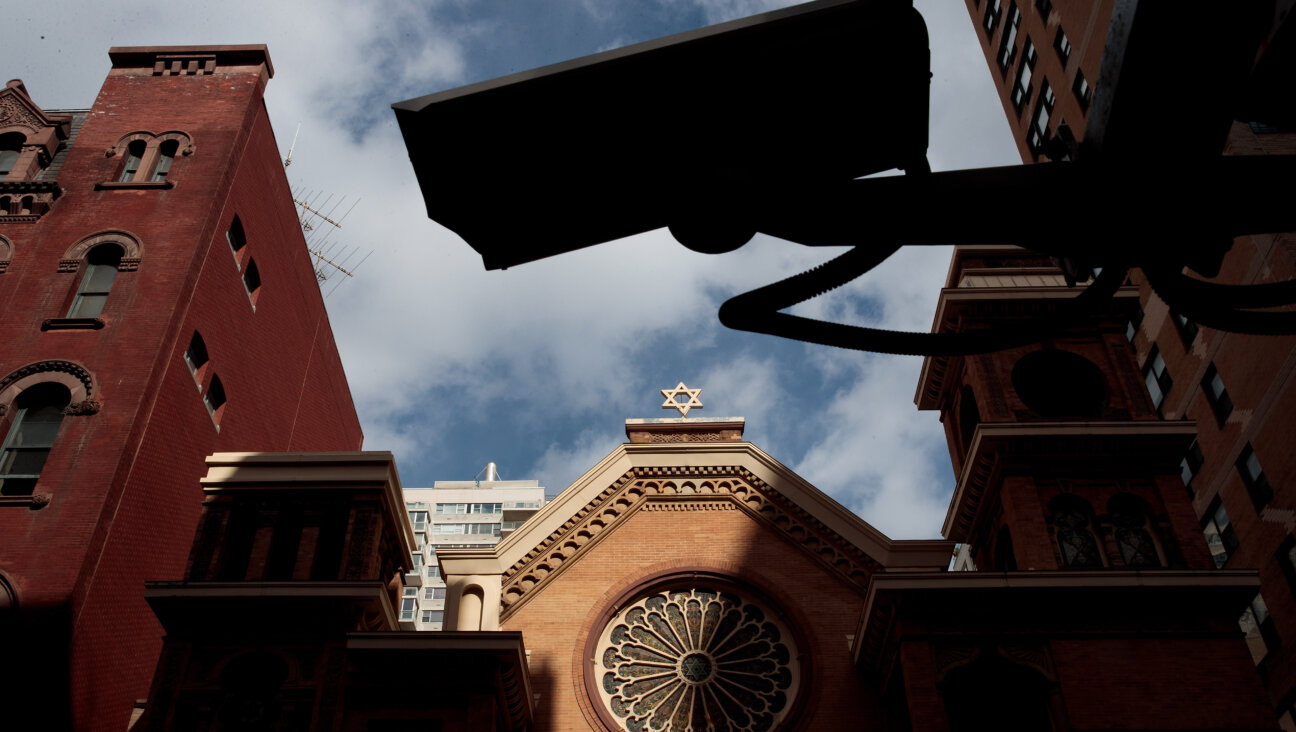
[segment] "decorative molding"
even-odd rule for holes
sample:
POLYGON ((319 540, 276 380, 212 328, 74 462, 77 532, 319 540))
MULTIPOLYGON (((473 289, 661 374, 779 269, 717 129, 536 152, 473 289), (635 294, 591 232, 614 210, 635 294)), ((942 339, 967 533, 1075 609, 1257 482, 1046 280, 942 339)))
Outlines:
POLYGON ((157 54, 153 66, 153 76, 192 75, 209 75, 215 72, 216 64, 216 54, 157 54))
POLYGON ((956 668, 970 663, 977 658, 981 651, 980 647, 974 644, 964 644, 954 645, 941 643, 934 648, 934 661, 937 683, 941 683, 949 672, 956 668))
POLYGON ((51 372, 67 374, 80 382, 83 386, 87 400, 91 399, 93 392, 93 380, 89 372, 81 366, 73 362, 61 360, 45 360, 26 365, 12 372, 0 380, 0 394, 10 386, 21 379, 38 374, 51 372))
POLYGON ((142 254, 142 245, 138 237, 126 230, 104 230, 84 237, 68 248, 60 259, 57 272, 77 272, 80 266, 89 251, 102 244, 110 243, 119 246, 124 254, 118 265, 118 271, 134 271, 138 269, 142 254))
POLYGON ((1033 669, 1051 681, 1057 681, 1056 673, 1053 666, 1049 649, 1046 643, 1030 641, 1015 641, 1001 643, 997 648, 998 653, 1012 663, 1033 669))
POLYGON ((704 442, 713 442, 722 441, 723 437, 722 433, 718 431, 710 431, 712 432, 674 433, 652 433, 649 438, 649 443, 681 443, 704 442))
POLYGON ((83 401, 70 403, 63 411, 63 415, 74 416, 82 416, 96 414, 99 412, 102 406, 101 402, 92 399, 88 399, 83 401))
POLYGON ((105 325, 103 320, 96 317, 90 318, 54 318, 43 320, 41 327, 41 331, 60 330, 79 330, 90 329, 95 330, 102 329, 105 325))
POLYGON ((74 273, 78 270, 82 260, 76 259, 63 259, 59 261, 57 272, 62 273, 74 273))
POLYGON ((30 133, 35 133, 46 126, 46 122, 38 115, 14 93, 4 94, 0 93, 0 129, 13 126, 26 128, 30 133))
POLYGON ((50 504, 52 500, 52 494, 47 492, 43 492, 39 493, 34 493, 30 498, 31 508, 34 510, 38 510, 50 504))
POLYGON ((604 532, 640 509, 662 511, 744 510, 817 560, 835 574, 863 591, 874 573, 881 571, 882 565, 747 470, 736 466, 676 466, 668 467, 638 467, 626 472, 526 555, 503 573, 500 606, 502 622, 535 591, 579 555, 604 532), (718 504, 725 504, 730 508, 720 509, 718 504))

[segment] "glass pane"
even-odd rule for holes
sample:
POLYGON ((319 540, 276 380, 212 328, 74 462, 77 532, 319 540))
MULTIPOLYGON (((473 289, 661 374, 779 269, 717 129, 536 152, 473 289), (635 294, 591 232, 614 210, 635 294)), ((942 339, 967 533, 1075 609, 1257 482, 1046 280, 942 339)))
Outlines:
POLYGON ((107 293, 111 288, 117 273, 117 267, 110 264, 89 264, 81 286, 82 292, 93 293, 107 293))
POLYGON ((1145 375, 1145 380, 1154 408, 1159 408, 1165 398, 1153 372, 1149 370, 1145 375))
POLYGON ((1211 521, 1203 529, 1204 534, 1208 548, 1214 560, 1216 568, 1220 568, 1225 564, 1228 558, 1228 553, 1215 522, 1211 521))
POLYGON ((15 449, 11 448, 0 454, 0 474, 36 476, 40 474, 49 452, 49 448, 29 448, 15 449))
POLYGON ((100 294, 82 294, 77 296, 68 314, 69 318, 92 318, 100 315, 106 302, 106 295, 100 294))

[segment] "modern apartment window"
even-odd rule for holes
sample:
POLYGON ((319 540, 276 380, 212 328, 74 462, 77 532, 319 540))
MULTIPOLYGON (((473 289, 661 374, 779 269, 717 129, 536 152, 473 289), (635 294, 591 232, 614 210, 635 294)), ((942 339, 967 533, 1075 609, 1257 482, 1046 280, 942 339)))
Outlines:
POLYGON ((191 341, 183 357, 200 392, 203 387, 203 379, 209 358, 205 343, 199 332, 195 330, 192 336, 191 341))
POLYGON ((1034 66, 1037 59, 1037 51, 1029 36, 1025 40, 1023 46, 1022 60, 1019 66, 1011 95, 1011 101, 1018 115, 1030 99, 1032 90, 1030 84, 1034 66))
POLYGON ((1011 2, 1009 11, 1008 20, 996 59, 1001 73, 1005 75, 1015 59, 1017 51, 1016 42, 1021 20, 1021 13, 1015 2, 1011 2))
POLYGON ((254 260, 249 259, 247 266, 243 274, 242 278, 244 286, 254 310, 261 286, 261 279, 259 275, 259 271, 254 260))
POLYGON ((241 267, 242 257, 242 251, 247 243, 245 231, 243 226, 239 217, 235 216, 226 234, 228 243, 234 255, 236 263, 241 267))
POLYGON ((86 257, 84 270, 77 292, 67 316, 69 318, 93 318, 99 316, 102 311, 114 281, 123 256, 123 250, 115 244, 102 244, 91 250, 86 257))
POLYGON ((1027 140, 1030 149, 1034 154, 1038 155, 1049 137, 1048 125, 1055 103, 1055 96, 1047 80, 1043 79, 1041 83, 1041 91, 1040 96, 1036 103, 1035 110, 1030 127, 1028 131, 1027 140))
POLYGON ((1208 548, 1212 555, 1217 568, 1223 567, 1238 546, 1239 542, 1228 515, 1220 500, 1217 496, 1208 509, 1203 519, 1203 531, 1208 548))
POLYGON ((1277 633, 1273 619, 1268 612, 1262 596, 1258 593, 1239 618, 1239 626, 1245 634, 1246 640, 1254 661, 1258 665, 1268 654, 1280 645, 1280 638, 1277 633))
POLYGON ((1209 367, 1201 382, 1202 389, 1207 399, 1210 404, 1218 422, 1222 426, 1232 412, 1234 407, 1233 403, 1213 362, 1209 367))
POLYGON ((211 381, 203 397, 204 403, 214 424, 219 432, 221 420, 226 403, 226 395, 221 381, 217 375, 213 374, 211 381))
POLYGON ((1190 348, 1196 337, 1199 331, 1198 326, 1192 321, 1180 313, 1173 311, 1171 313, 1173 321, 1186 349, 1190 348))
POLYGON ((1081 70, 1077 70, 1076 78, 1073 84, 1073 91, 1082 110, 1087 110, 1091 99, 1092 91, 1081 70))
POLYGON ((430 623, 433 621, 431 620, 433 611, 428 610, 424 610, 421 614, 421 623, 430 623))
POLYGON ((137 139, 130 142, 127 146, 127 155, 123 162, 123 167, 118 179, 119 182, 129 182, 134 180, 139 170, 140 164, 144 156, 147 144, 145 140, 141 139, 137 139))
POLYGON ((1251 444, 1247 443, 1236 463, 1237 468, 1255 508, 1258 514, 1266 506, 1273 497, 1273 490, 1256 456, 1251 444))
POLYGON ((439 624, 443 622, 444 615, 444 611, 440 610, 423 611, 423 623, 439 624))
POLYGON ((1068 63, 1071 52, 1071 45, 1063 29, 1059 27, 1055 38, 1054 47, 1058 54, 1064 69, 1068 63))
POLYGON ((416 598, 418 593, 416 588, 403 588, 403 597, 408 598, 412 597, 416 598))
POLYGON ((1143 374, 1154 408, 1159 410, 1172 386, 1172 380, 1166 368, 1166 364, 1160 354, 1158 348, 1154 346, 1143 367, 1143 374))
POLYGON ((9 429, 0 448, 0 496, 24 496, 31 495, 56 438, 66 408, 71 399, 70 391, 62 384, 47 382, 28 387, 16 397, 12 406, 16 409, 9 429))
POLYGON ((428 511, 415 511, 410 513, 411 522, 415 531, 424 531, 426 528, 428 516, 428 511))
POLYGON ((983 22, 983 27, 988 38, 992 36, 999 22, 1002 12, 1001 0, 989 0, 983 22))
POLYGON ((429 587, 424 589, 424 600, 444 600, 446 596, 446 587, 429 587))
POLYGON ((440 578, 441 576, 439 565, 435 564, 427 565, 426 572, 426 576, 429 578, 440 578))
POLYGON ((18 160, 22 146, 27 138, 21 133, 14 132, 0 135, 0 179, 5 178, 12 171, 18 160))
POLYGON ((163 141, 159 147, 159 152, 158 157, 151 180, 156 182, 165 181, 169 172, 172 163, 179 146, 179 141, 172 139, 163 141))
POLYGON ((405 621, 412 621, 417 611, 417 598, 403 598, 401 604, 401 611, 400 620, 405 621))
POLYGON ((468 514, 491 513, 501 513, 503 503, 436 503, 436 513, 441 514, 468 514))
POLYGON ((1204 461, 1204 455, 1196 439, 1194 439, 1181 463, 1181 478, 1185 486, 1190 487, 1193 479, 1200 470, 1204 461))

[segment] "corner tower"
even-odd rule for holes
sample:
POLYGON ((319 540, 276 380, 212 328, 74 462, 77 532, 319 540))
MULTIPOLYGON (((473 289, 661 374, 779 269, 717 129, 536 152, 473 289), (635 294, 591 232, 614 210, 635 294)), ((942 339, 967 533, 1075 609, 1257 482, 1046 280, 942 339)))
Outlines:
POLYGON ((47 728, 124 729, 136 700, 145 697, 161 645, 161 628, 144 599, 144 580, 181 576, 200 511, 205 455, 224 450, 358 450, 362 435, 303 240, 262 96, 273 71, 267 48, 258 46, 112 48, 112 68, 92 108, 42 111, 19 81, 0 91, 0 321, 0 584, 1 642, 10 653, 0 684, 7 693, 47 712, 47 728))

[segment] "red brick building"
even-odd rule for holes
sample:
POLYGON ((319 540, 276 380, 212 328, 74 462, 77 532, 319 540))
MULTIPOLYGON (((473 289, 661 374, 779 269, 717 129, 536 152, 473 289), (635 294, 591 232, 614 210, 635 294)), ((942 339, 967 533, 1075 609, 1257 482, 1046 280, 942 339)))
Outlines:
MULTIPOLYGON (((1128 336, 1156 412, 1167 420, 1189 420, 1197 432, 1180 457, 1181 478, 1217 567, 1259 569, 1261 591, 1249 600, 1242 615, 1252 653, 1284 730, 1296 730, 1296 621, 1296 455, 1290 448, 1296 425, 1296 338, 1228 333, 1195 323, 1168 307, 1136 270, 1131 276, 1138 286, 1139 307, 1130 311, 1128 336)), ((1016 143, 1026 163, 1042 160, 1041 145, 1065 123, 1075 137, 1083 139, 1115 2, 1066 0, 966 0, 1016 143)), ((1296 234, 1280 233, 1239 237, 1233 242, 1214 283, 1253 284, 1289 281, 1296 275, 1296 234)), ((1231 125, 1220 152, 1225 155, 1296 155, 1296 129, 1245 116, 1231 125)), ((1281 3, 1253 74, 1264 84, 1291 44, 1292 23, 1281 3)), ((1203 69, 1194 55, 1169 61, 1184 73, 1166 83, 1190 85, 1203 69)), ((1097 215, 1098 202, 1058 201, 1060 217, 1097 215)), ((1290 99, 1290 77, 1279 76, 1278 94, 1290 99)), ((1149 150, 1165 151, 1162 137, 1149 135, 1149 150)), ((1189 99, 1164 89, 1165 98, 1189 99)), ((1183 106, 1191 114, 1195 99, 1183 106)))
POLYGON ((162 629, 143 598, 144 580, 182 576, 199 515, 205 455, 222 450, 358 450, 362 436, 261 95, 273 71, 265 46, 113 48, 111 72, 90 109, 42 110, 19 80, 0 90, 0 363, 0 645, 6 650, 0 697, 43 712, 42 728, 125 730, 135 700, 145 697, 161 646, 162 629))

